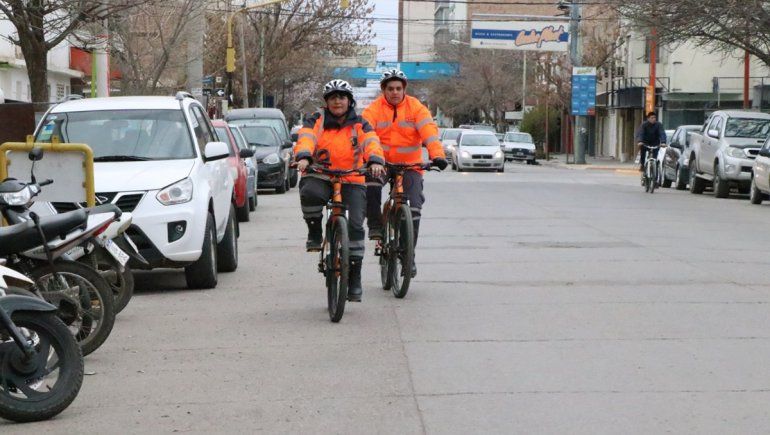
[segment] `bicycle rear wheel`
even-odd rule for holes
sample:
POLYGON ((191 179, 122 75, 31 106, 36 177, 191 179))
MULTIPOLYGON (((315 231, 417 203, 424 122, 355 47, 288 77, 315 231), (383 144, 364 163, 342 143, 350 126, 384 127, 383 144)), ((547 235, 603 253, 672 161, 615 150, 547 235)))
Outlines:
POLYGON ((347 226, 347 220, 343 217, 334 217, 329 228, 329 236, 328 240, 329 252, 326 258, 325 272, 326 276, 328 307, 329 317, 332 322, 339 322, 343 315, 348 291, 349 263, 349 244, 347 226))
POLYGON ((395 212, 389 222, 393 229, 393 236, 389 251, 389 264, 392 286, 391 290, 396 298, 404 298, 408 291, 411 279, 411 272, 414 259, 414 231, 411 211, 407 205, 403 203, 395 212))

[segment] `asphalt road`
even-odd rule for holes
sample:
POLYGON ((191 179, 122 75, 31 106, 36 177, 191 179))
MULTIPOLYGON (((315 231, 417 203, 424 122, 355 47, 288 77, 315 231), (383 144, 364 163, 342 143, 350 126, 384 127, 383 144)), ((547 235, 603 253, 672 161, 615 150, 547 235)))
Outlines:
POLYGON ((303 251, 305 233, 296 188, 285 195, 264 194, 250 223, 242 224, 240 266, 235 273, 221 275, 217 290, 186 291, 181 273, 157 272, 137 276, 138 293, 116 323, 114 332, 102 349, 87 358, 85 384, 75 403, 55 420, 22 426, 0 422, 2 434, 43 433, 363 433, 758 433, 770 428, 770 273, 770 232, 762 230, 770 220, 770 206, 753 206, 740 197, 723 200, 664 189, 652 195, 642 193, 637 177, 613 172, 510 165, 505 173, 430 173, 426 180, 427 200, 417 258, 420 271, 405 301, 381 290, 372 246, 368 245, 363 303, 349 305, 340 325, 328 322, 322 278, 316 271, 316 256, 303 251))

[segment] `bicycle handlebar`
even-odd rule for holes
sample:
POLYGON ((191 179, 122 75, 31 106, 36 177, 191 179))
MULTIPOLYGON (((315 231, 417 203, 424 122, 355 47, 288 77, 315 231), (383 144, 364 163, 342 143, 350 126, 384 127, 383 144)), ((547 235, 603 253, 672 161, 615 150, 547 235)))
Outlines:
POLYGON ((307 172, 314 172, 334 176, 342 176, 354 174, 362 175, 367 172, 367 168, 356 168, 345 170, 334 170, 324 166, 316 164, 313 164, 307 167, 307 172))

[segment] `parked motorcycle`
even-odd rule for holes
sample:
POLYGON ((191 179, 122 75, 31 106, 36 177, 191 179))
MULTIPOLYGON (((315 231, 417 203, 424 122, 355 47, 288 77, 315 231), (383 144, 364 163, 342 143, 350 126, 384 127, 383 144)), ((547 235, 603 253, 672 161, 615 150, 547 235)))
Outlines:
MULTIPOLYGON (((10 295, 7 280, 33 285, 27 277, 0 264, 0 417, 17 422, 26 422, 46 420, 60 413, 70 405, 79 392, 83 381, 84 365, 82 354, 77 342, 64 323, 55 315, 56 307, 35 297, 10 295)), ((0 228, 0 245, 14 243, 17 234, 7 228, 0 228)))
MULTIPOLYGON (((33 163, 32 183, 23 183, 14 179, 7 179, 0 183, 0 212, 8 222, 21 222, 4 229, 14 237, 14 243, 0 244, 0 257, 7 258, 10 267, 26 274, 35 281, 34 293, 58 308, 57 314, 71 330, 81 346, 84 355, 93 352, 108 338, 114 324, 115 316, 112 291, 107 281, 94 269, 82 263, 63 259, 65 254, 75 247, 83 245, 106 230, 121 212, 113 204, 74 211, 58 215, 41 217, 28 211, 28 207, 33 198, 39 194, 41 186, 52 184, 52 179, 37 183, 34 177, 34 167, 33 163)), ((33 162, 42 158, 42 150, 36 149, 29 153, 33 162)))
MULTIPOLYGON (((146 266, 147 261, 142 257, 137 248, 126 232, 132 222, 132 215, 128 212, 124 212, 101 234, 94 238, 93 242, 76 247, 65 254, 64 258, 83 262, 98 271, 108 282, 112 290, 114 298, 114 307, 116 314, 120 313, 129 303, 134 291, 134 278, 132 270, 128 264, 129 259, 146 266)), ((51 203, 37 201, 29 208, 40 216, 54 215, 58 213, 51 203)))

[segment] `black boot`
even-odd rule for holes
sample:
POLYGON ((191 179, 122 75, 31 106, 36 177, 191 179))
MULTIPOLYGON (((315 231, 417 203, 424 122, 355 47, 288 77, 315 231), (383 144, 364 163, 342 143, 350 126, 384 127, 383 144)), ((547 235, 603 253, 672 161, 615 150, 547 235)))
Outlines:
POLYGON ((348 301, 355 302, 361 302, 363 289, 362 288, 361 279, 362 259, 358 258, 350 259, 349 277, 348 286, 348 301))
POLYGON ((306 250, 309 252, 316 252, 320 251, 323 239, 322 229, 321 218, 311 218, 305 220, 308 227, 308 236, 306 244, 306 250))

